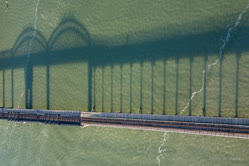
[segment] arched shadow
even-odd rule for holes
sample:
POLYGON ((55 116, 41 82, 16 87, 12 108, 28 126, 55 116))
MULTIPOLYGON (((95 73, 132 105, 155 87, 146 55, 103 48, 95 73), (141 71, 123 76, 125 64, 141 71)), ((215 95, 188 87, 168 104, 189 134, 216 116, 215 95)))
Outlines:
MULTIPOLYGON (((87 89, 87 107, 88 111, 96 109, 96 86, 97 81, 96 74, 96 68, 102 69, 102 75, 100 81, 102 85, 102 111, 108 111, 115 112, 113 105, 114 101, 114 87, 115 83, 114 65, 120 65, 120 90, 120 108, 119 112, 123 112, 123 101, 125 93, 122 92, 126 86, 130 108, 129 113, 133 110, 139 109, 140 113, 144 113, 146 109, 148 113, 154 113, 154 109, 158 108, 154 104, 154 100, 158 98, 154 92, 156 81, 155 75, 157 68, 153 69, 156 61, 163 61, 162 67, 163 69, 162 80, 163 84, 161 87, 163 90, 161 98, 163 98, 162 109, 163 114, 166 114, 166 94, 167 90, 166 79, 167 75, 166 66, 167 59, 176 59, 175 81, 176 83, 174 93, 175 111, 176 116, 179 112, 178 105, 181 101, 180 96, 178 102, 179 88, 179 76, 181 73, 179 66, 179 59, 186 57, 190 59, 190 73, 189 77, 190 85, 190 90, 186 93, 192 94, 192 63, 195 56, 216 54, 217 46, 213 41, 217 35, 221 34, 221 30, 206 32, 202 32, 198 34, 175 35, 170 37, 135 43, 116 46, 94 45, 92 42, 91 36, 86 27, 73 16, 65 16, 54 30, 48 41, 40 31, 31 27, 25 28, 16 40, 13 47, 10 51, 12 56, 6 57, 0 59, 1 63, 0 69, 3 69, 3 89, 5 89, 5 75, 4 71, 11 68, 12 106, 14 106, 14 95, 15 73, 13 70, 17 68, 23 68, 25 71, 25 92, 26 108, 33 108, 33 89, 34 67, 39 66, 45 66, 46 80, 46 108, 50 110, 51 106, 50 100, 51 94, 51 79, 54 75, 51 70, 51 66, 56 65, 76 64, 80 62, 87 62, 87 86, 82 88, 87 89), (136 69, 136 63, 140 68, 140 78, 138 97, 139 106, 135 106, 133 99, 136 97, 136 92, 133 92, 133 85, 137 77, 132 75, 136 69), (105 92, 108 88, 105 89, 105 66, 111 66, 110 87, 110 101, 104 103, 105 92), (151 94, 150 98, 151 102, 150 106, 144 108, 143 104, 146 93, 151 94), (129 85, 124 85, 123 74, 123 70, 129 71, 128 77, 131 79, 127 81, 129 85), (148 62, 151 64, 151 71, 148 73, 144 72, 144 64, 148 62), (30 60, 27 61, 28 51, 25 47, 29 46, 30 41, 32 41, 32 48, 30 51, 30 60), (104 104, 108 105, 110 102, 112 110, 105 110, 104 104), (149 82, 147 91, 142 89, 146 87, 145 81, 149 82), (144 79, 149 75, 150 80, 144 79), (127 69, 123 69, 126 64, 127 69), (139 108, 131 108, 133 107, 141 107, 139 108)), ((238 98, 239 56, 237 56, 236 83, 236 87, 235 116, 238 116, 238 98)), ((222 74, 222 59, 220 66, 219 97, 219 114, 221 117, 221 96, 222 74)), ((206 74, 204 77, 204 89, 203 110, 205 110, 206 104, 206 74)), ((240 46, 239 54, 244 51, 249 50, 246 44, 240 46)), ((227 48, 226 52, 238 53, 235 50, 227 48)), ((244 31, 248 31, 249 27, 240 27, 244 31)), ((3 103, 5 103, 5 90, 3 90, 3 103)), ((67 76, 62 74, 61 77, 68 80, 67 76)), ((189 115, 191 115, 191 102, 189 108, 189 115)), ((77 76, 80 77, 85 74, 79 75, 80 70, 77 76)), ((54 79, 53 84, 59 81, 54 79)), ((205 67, 207 60, 205 56, 205 67)), ((54 96, 59 95, 53 92, 54 96)), ((206 110, 203 114, 206 115, 206 110)), ((73 82, 78 80, 71 80, 73 82)))
MULTIPOLYGON (((33 67, 39 65, 46 65, 46 97, 46 108, 49 109, 50 107, 50 64, 66 63, 68 54, 60 54, 62 53, 54 54, 55 49, 56 51, 57 41, 61 39, 65 33, 72 32, 78 36, 83 42, 85 47, 90 48, 90 36, 88 32, 84 26, 80 23, 72 16, 68 17, 64 17, 55 29, 50 37, 48 41, 47 41, 42 33, 38 30, 32 27, 28 27, 23 30, 17 38, 11 50, 11 64, 4 63, 7 65, 2 68, 11 66, 11 84, 12 108, 14 105, 14 75, 13 68, 24 68, 25 96, 25 108, 33 108, 33 67), (59 62, 58 60, 63 60, 59 62), (22 56, 23 58, 19 58, 22 56)), ((88 88, 89 92, 89 99, 91 99, 90 94, 92 94, 91 89, 91 83, 89 78, 88 88)), ((83 56, 75 55, 79 59, 87 59, 90 57, 83 56)), ((88 65, 89 76, 91 77, 92 69, 91 65, 88 65)), ((89 101, 89 109, 91 106, 91 101, 89 101)), ((3 74, 3 81, 4 81, 4 72, 3 74)), ((5 103, 4 99, 3 97, 3 103, 5 103)), ((81 49, 83 50, 83 44, 81 49)), ((71 50, 70 46, 68 49, 71 50)), ((5 93, 5 90, 2 92, 5 93)), ((66 49, 65 47, 62 49, 66 49)), ((5 83, 3 82, 3 86, 5 83)), ((2 95, 5 96, 5 94, 2 95)))
MULTIPOLYGON (((23 31, 18 37, 14 44, 14 45, 11 51, 11 57, 13 57, 14 62, 12 62, 16 65, 25 63, 24 64, 24 75, 25 89, 23 93, 25 92, 25 108, 31 109, 32 107, 33 95, 33 67, 35 63, 36 60, 32 58, 32 54, 38 52, 42 57, 47 56, 47 42, 42 33, 38 30, 31 27, 26 27, 23 31), (23 54, 23 49, 24 51, 26 47, 27 53, 27 57, 26 62, 15 61, 15 57, 23 54)), ((12 67, 11 69, 11 79, 12 107, 14 107, 14 72, 12 67)))
MULTIPOLYGON (((47 73, 47 80, 51 80, 50 79, 50 72, 49 65, 58 63, 59 58, 64 65, 66 63, 72 59, 81 61, 85 59, 88 63, 88 87, 83 87, 88 89, 88 111, 92 111, 92 80, 93 64, 91 54, 91 38, 89 33, 83 24, 82 24, 73 16, 65 16, 54 30, 48 41, 49 59, 49 63, 47 73), (69 41, 63 41, 63 44, 61 41, 66 39, 69 41), (63 49, 63 52, 59 51, 63 49), (75 48, 76 50, 73 49, 75 48)), ((49 90, 47 90, 48 95, 49 94, 49 90)), ((48 82, 47 84, 49 84, 49 81, 48 82)))

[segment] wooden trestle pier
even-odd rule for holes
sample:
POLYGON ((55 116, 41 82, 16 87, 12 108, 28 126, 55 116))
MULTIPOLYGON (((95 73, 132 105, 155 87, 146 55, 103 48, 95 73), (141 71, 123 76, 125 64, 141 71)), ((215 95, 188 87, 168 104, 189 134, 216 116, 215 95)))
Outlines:
POLYGON ((82 126, 86 125, 99 126, 103 126, 127 128, 162 131, 207 135, 225 136, 234 137, 249 138, 249 119, 243 118, 231 118, 209 117, 180 116, 170 115, 154 115, 138 114, 116 113, 90 112, 70 111, 50 110, 26 109, 22 109, 0 108, 0 119, 4 119, 10 121, 32 122, 36 122, 48 124, 61 125, 75 125, 82 126))

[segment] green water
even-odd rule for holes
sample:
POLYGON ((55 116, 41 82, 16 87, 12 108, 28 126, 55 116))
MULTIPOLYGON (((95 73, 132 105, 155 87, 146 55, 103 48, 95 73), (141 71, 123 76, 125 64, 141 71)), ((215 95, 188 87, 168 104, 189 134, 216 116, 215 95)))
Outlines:
POLYGON ((1 40, 0 51, 1 62, 0 83, 1 105, 6 107, 73 110, 90 111, 95 105, 95 111, 114 112, 127 112, 138 113, 141 107, 141 113, 195 115, 202 115, 204 107, 207 116, 242 117, 248 117, 249 96, 248 89, 248 52, 247 48, 248 38, 247 22, 249 14, 246 8, 248 1, 242 0, 234 4, 234 1, 214 1, 202 2, 198 1, 184 2, 177 2, 169 0, 152 2, 148 1, 110 1, 99 2, 77 1, 71 2, 60 0, 51 2, 42 0, 32 1, 24 0, 21 4, 16 1, 9 1, 9 12, 2 11, 0 16, 1 22, 1 40), (220 48, 222 48, 222 59, 218 63, 207 70, 204 83, 202 73, 205 67, 219 59, 220 48), (199 93, 189 102, 190 98, 194 92, 204 89, 199 93), (229 28, 233 27, 238 21, 238 25, 229 33, 229 28), (223 41, 230 35, 223 49, 223 41))
MULTIPOLYGON (((144 113, 162 114, 201 115, 205 107, 206 116, 241 117, 248 118, 249 96, 249 80, 248 27, 249 13, 247 0, 222 0, 202 1, 198 0, 186 1, 160 0, 109 0, 99 1, 77 0, 72 1, 58 0, 51 1, 45 0, 25 0, 21 2, 16 0, 9 0, 9 11, 4 13, 5 1, 0 2, 0 106, 22 108, 54 109, 107 112, 144 113), (221 61, 209 68, 203 76, 203 70, 218 59, 221 51, 222 55, 221 61), (189 103, 189 97, 201 89, 200 93, 196 94, 189 103), (227 38, 224 48, 222 46, 227 38), (235 25, 237 26, 229 31, 235 25)), ((0 154, 3 165, 138 165, 157 165, 156 160, 163 133, 119 129, 99 128, 92 127, 83 129, 70 127, 48 126, 36 124, 23 125, 0 121, 1 129, 0 135, 1 145, 0 154)), ((247 158, 248 141, 246 140, 175 134, 167 134, 166 151, 162 154, 161 165, 238 165, 244 165, 248 163, 247 158)))
POLYGON ((244 166, 248 165, 249 143, 247 139, 239 139, 181 134, 167 133, 165 136, 164 133, 158 132, 124 129, 119 129, 99 127, 86 127, 86 128, 62 126, 56 126, 36 124, 31 123, 27 124, 17 124, 6 121, 0 121, 0 157, 1 163, 5 166, 11 166, 15 165, 22 166, 49 166, 54 165, 58 166, 75 165, 75 166, 82 165, 94 166, 101 165, 149 165, 158 165, 156 157, 162 154, 159 158, 161 165, 203 165, 207 166, 212 165, 237 165, 244 166), (158 149, 163 142, 164 135, 166 139, 160 150, 167 150, 159 153, 158 149))

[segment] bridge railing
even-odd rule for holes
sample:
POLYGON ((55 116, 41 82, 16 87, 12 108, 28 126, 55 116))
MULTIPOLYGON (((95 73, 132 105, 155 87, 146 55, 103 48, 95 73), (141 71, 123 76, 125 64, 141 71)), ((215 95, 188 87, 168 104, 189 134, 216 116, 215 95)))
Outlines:
POLYGON ((117 113, 97 112, 82 112, 81 115, 83 117, 97 117, 114 118, 133 119, 152 120, 172 121, 190 122, 201 123, 212 123, 221 124, 240 125, 249 125, 249 119, 245 118, 230 118, 218 117, 214 117, 194 116, 189 116, 169 115, 159 115, 143 114, 139 114, 121 113, 117 113))
POLYGON ((43 114, 41 115, 48 114, 55 114, 63 116, 80 116, 81 114, 81 112, 79 111, 71 111, 55 110, 48 110, 32 109, 14 109, 4 108, 0 108, 0 113, 2 112, 6 112, 6 113, 10 112, 19 113, 34 114, 43 114))
POLYGON ((112 118, 133 119, 149 120, 176 121, 186 122, 203 123, 212 123, 221 124, 240 125, 249 125, 249 119, 245 118, 234 118, 214 117, 194 116, 188 116, 170 115, 140 114, 121 113, 95 112, 86 112, 74 111, 54 110, 50 110, 30 109, 18 109, 0 108, 0 113, 3 112, 12 112, 28 114, 42 114, 40 115, 49 114, 54 114, 64 116, 68 116, 95 117, 112 118))

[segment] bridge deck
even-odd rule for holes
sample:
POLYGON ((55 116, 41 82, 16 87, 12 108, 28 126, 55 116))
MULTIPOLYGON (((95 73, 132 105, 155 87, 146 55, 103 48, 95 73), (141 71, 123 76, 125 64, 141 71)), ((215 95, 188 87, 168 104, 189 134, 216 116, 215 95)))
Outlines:
POLYGON ((38 110, 15 109, 4 108, 0 108, 0 119, 4 119, 10 121, 27 121, 38 122, 47 124, 68 125, 83 125, 106 126, 115 127, 140 129, 161 131, 180 132, 184 132, 197 134, 227 136, 249 138, 249 119, 237 118, 202 117, 182 116, 166 115, 154 115, 136 114, 114 113, 83 112, 77 111, 38 110))

